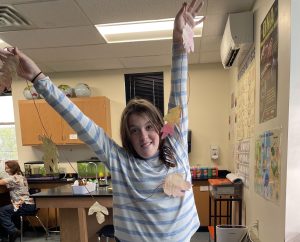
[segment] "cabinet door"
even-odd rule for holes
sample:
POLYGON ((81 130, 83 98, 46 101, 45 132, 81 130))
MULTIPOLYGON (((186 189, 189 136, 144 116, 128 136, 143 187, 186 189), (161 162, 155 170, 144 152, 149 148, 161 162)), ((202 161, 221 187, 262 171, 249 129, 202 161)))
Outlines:
POLYGON ((41 119, 41 123, 43 124, 43 134, 46 134, 46 136, 51 138, 54 143, 58 144, 62 143, 62 120, 60 116, 48 103, 44 102, 40 103, 38 107, 41 119))
POLYGON ((206 181, 200 181, 194 182, 193 180, 193 189, 195 200, 195 202, 198 214, 200 220, 201 226, 208 226, 209 224, 209 199, 208 182, 206 181))
MULTIPOLYGON (((109 100, 105 97, 91 97, 89 98, 75 98, 71 100, 79 107, 77 108, 82 109, 80 110, 97 124, 102 127, 109 136, 111 135, 110 109, 109 100)), ((63 134, 63 142, 67 144, 82 144, 83 142, 79 140, 75 131, 63 120, 62 126, 63 134)))
POLYGON ((37 145, 42 143, 40 138, 42 135, 46 135, 52 138, 54 142, 59 142, 61 139, 61 119, 57 113, 43 100, 27 101, 29 100, 19 100, 19 112, 22 141, 22 145, 37 145))
MULTIPOLYGON (((62 142, 65 144, 83 144, 83 142, 78 138, 77 134, 69 125, 66 121, 62 119, 62 142)), ((83 104, 85 104, 78 99, 79 98, 75 98, 71 100, 78 106, 78 107, 82 112, 83 110, 83 104)))
MULTIPOLYGON (((22 145, 37 145, 41 144, 40 136, 46 134, 49 138, 50 136, 55 144, 83 144, 83 142, 78 139, 77 134, 60 116, 45 100, 37 100, 34 102, 31 100, 19 100, 19 111, 22 140, 22 145)), ((105 132, 109 135, 111 135, 110 108, 109 100, 105 97, 89 97, 85 98, 73 98, 72 101, 89 117, 97 124, 104 128, 105 132)))

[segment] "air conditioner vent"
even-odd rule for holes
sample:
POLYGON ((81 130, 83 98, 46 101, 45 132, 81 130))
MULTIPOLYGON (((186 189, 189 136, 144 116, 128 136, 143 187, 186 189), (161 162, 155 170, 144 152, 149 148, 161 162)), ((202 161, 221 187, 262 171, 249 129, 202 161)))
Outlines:
POLYGON ((225 63, 225 67, 229 67, 228 68, 232 66, 234 61, 236 57, 239 52, 240 48, 236 49, 231 49, 228 56, 228 61, 225 63))
POLYGON ((31 26, 30 22, 25 19, 18 11, 11 6, 7 5, 0 5, 0 31, 7 31, 12 30, 27 29, 31 26))

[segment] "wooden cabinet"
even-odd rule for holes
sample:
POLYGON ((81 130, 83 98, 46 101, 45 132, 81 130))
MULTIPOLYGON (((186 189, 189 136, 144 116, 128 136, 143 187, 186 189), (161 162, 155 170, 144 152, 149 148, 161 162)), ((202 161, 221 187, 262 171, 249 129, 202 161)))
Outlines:
MULTIPOLYGON (((79 140, 76 133, 50 105, 41 99, 42 100, 19 100, 19 112, 22 142, 23 145, 38 145, 42 143, 40 138, 43 134, 51 137, 54 143, 63 145, 74 144, 83 144, 83 142, 79 140)), ((108 135, 111 135, 110 105, 109 101, 106 97, 96 97, 74 98, 72 100, 81 110, 97 124, 103 128, 108 135)))
POLYGON ((198 180, 200 181, 193 180, 193 189, 195 200, 195 202, 198 214, 200 221, 201 227, 205 227, 209 225, 209 200, 208 181, 206 180, 198 180))

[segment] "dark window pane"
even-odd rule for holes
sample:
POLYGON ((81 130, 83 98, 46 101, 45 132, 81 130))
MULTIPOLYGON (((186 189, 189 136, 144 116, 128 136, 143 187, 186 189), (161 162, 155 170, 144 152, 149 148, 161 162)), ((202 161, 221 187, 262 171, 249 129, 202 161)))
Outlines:
POLYGON ((156 72, 154 73, 143 73, 129 74, 125 74, 125 81, 126 101, 127 104, 130 99, 137 97, 146 99, 153 103, 164 115, 164 101, 163 78, 163 72, 156 72))

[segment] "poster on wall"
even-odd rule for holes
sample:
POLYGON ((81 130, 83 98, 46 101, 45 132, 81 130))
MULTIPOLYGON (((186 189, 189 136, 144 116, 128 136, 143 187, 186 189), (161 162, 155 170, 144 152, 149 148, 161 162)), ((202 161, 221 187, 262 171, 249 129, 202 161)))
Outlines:
POLYGON ((259 118, 260 124, 274 118, 277 116, 277 100, 278 78, 278 0, 275 1, 271 8, 267 14, 261 25, 260 40, 260 91, 259 114, 259 118))
POLYGON ((257 138, 255 148, 255 179, 254 184, 255 192, 266 199, 275 203, 278 203, 280 198, 280 181, 281 169, 280 146, 280 129, 276 129, 274 130, 266 131, 257 138))
POLYGON ((237 176, 242 178, 244 185, 247 189, 249 186, 249 174, 250 154, 250 140, 249 139, 245 140, 242 140, 237 142, 236 141, 234 154, 236 166, 235 172, 237 175, 237 176))
POLYGON ((255 55, 255 48, 252 48, 249 53, 240 69, 238 74, 237 93, 237 105, 236 112, 237 116, 236 129, 236 140, 239 141, 245 139, 251 138, 254 134, 255 116, 255 86, 256 80, 255 55))

